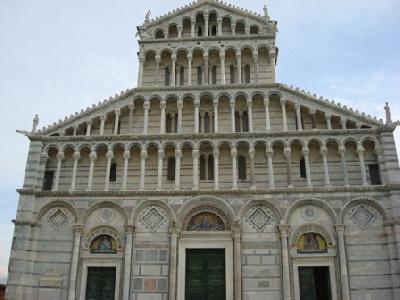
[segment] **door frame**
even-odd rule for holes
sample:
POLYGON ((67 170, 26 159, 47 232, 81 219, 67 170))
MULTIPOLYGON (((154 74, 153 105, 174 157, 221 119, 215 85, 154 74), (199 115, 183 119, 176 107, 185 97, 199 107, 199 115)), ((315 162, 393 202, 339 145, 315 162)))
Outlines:
POLYGON ((233 299, 233 241, 231 232, 182 232, 180 237, 178 251, 179 251, 178 260, 178 271, 177 294, 177 300, 185 300, 186 268, 186 249, 225 249, 225 284, 226 290, 225 294, 226 299, 233 299))
POLYGON ((322 256, 303 257, 305 256, 292 257, 293 261, 293 270, 294 288, 295 300, 300 300, 300 290, 299 271, 299 267, 329 267, 329 273, 331 293, 332 300, 337 300, 337 289, 336 282, 334 257, 326 255, 320 255, 322 256))
POLYGON ((114 299, 117 300, 119 299, 120 281, 120 277, 122 257, 118 257, 114 254, 110 255, 111 254, 97 254, 96 257, 91 256, 82 258, 82 271, 81 284, 80 295, 79 300, 85 300, 86 295, 86 291, 88 272, 88 267, 115 267, 116 271, 115 284, 115 290, 114 299))

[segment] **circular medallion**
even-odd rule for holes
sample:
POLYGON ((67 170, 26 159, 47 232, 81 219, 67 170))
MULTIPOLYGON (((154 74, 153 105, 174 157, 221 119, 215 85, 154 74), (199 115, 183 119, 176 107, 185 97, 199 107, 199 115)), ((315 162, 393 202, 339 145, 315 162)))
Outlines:
POLYGON ((100 212, 100 221, 106 224, 111 222, 113 218, 113 210, 110 208, 102 208, 100 212))

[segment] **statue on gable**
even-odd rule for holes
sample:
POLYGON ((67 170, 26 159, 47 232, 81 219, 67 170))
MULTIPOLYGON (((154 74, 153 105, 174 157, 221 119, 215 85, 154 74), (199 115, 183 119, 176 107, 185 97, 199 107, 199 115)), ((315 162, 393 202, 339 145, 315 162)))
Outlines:
POLYGON ((148 10, 148 11, 145 16, 145 23, 149 23, 150 22, 151 14, 151 10, 148 10))
POLYGON ((32 133, 34 133, 38 130, 37 129, 39 122, 39 116, 36 114, 33 120, 32 133))
POLYGON ((392 123, 391 113, 391 110, 389 105, 387 101, 384 107, 386 115, 386 125, 392 125, 393 121, 392 123))

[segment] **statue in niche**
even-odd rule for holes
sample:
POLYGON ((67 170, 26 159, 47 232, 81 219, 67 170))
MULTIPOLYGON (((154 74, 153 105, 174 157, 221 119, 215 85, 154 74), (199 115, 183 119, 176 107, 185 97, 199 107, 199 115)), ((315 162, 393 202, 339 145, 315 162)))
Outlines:
POLYGON ((327 252, 327 244, 324 238, 320 234, 313 232, 307 232, 309 233, 304 233, 299 239, 297 243, 297 249, 299 253, 316 253, 327 252))
POLYGON ((92 241, 90 248, 90 252, 93 253, 115 253, 117 252, 117 248, 116 241, 111 237, 107 235, 100 235, 92 241))
POLYGON ((221 218, 214 214, 208 212, 204 212, 194 216, 191 218, 189 223, 187 226, 187 230, 190 231, 223 231, 225 230, 225 226, 221 218))

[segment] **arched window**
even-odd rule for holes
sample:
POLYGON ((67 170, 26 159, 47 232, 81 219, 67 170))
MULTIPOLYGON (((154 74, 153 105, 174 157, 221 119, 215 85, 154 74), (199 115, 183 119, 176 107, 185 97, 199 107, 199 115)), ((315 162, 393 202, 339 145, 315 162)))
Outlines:
POLYGON ((165 70, 165 86, 169 86, 170 84, 170 71, 169 67, 166 67, 165 70))
POLYGON ((212 155, 211 154, 208 158, 208 180, 214 180, 214 159, 212 155))
POLYGON ((217 66, 213 66, 212 69, 212 84, 217 84, 217 66))
POLYGON ((175 157, 171 157, 168 159, 167 172, 167 180, 170 181, 174 181, 175 179, 175 157))
POLYGON ((230 83, 233 84, 235 83, 235 68, 232 64, 230 67, 230 83))
POLYGON ((203 36, 203 31, 202 26, 199 25, 197 29, 197 34, 199 37, 203 36))
POLYGON ((246 160, 244 156, 240 155, 238 158, 238 176, 239 180, 246 180, 246 160))
POLYGON ((238 22, 235 27, 235 33, 238 34, 245 34, 245 27, 244 23, 240 22, 238 22))
POLYGON ((184 68, 182 65, 180 68, 180 81, 179 81, 181 86, 185 85, 184 84, 184 68))
POLYGON ((112 163, 110 169, 109 178, 109 182, 116 182, 117 172, 117 165, 116 163, 112 163))
POLYGON ((178 32, 176 24, 171 24, 169 27, 168 34, 168 38, 177 38, 178 36, 178 32))
POLYGON ((307 178, 307 176, 305 162, 304 158, 301 158, 300 161, 300 177, 303 178, 307 178))
POLYGON ((199 66, 197 68, 197 83, 198 85, 202 85, 203 81, 203 75, 202 68, 203 67, 199 66))
POLYGON ((259 29, 258 26, 257 26, 254 25, 250 27, 250 34, 258 34, 259 33, 259 29))
POLYGON ((167 114, 166 117, 166 133, 172 133, 172 118, 171 114, 167 114))
MULTIPOLYGON (((380 172, 379 164, 375 163, 368 165, 368 169, 370 177, 370 181, 371 185, 381 185, 382 183, 380 172)), ((375 161, 377 161, 377 159, 375 156, 375 161)))
POLYGON ((178 125, 178 116, 176 112, 174 115, 174 125, 173 132, 176 133, 177 133, 178 125))
POLYGON ((250 65, 246 65, 244 69, 245 77, 245 83, 248 83, 249 85, 250 81, 250 76, 251 70, 250 65))
POLYGON ((206 112, 204 118, 204 132, 209 133, 210 131, 210 117, 208 112, 206 112))
POLYGON ((158 30, 155 35, 155 38, 158 39, 164 39, 164 37, 165 39, 164 34, 162 30, 158 30))
POLYGON ((216 36, 217 34, 217 26, 215 25, 212 26, 211 34, 212 36, 216 36))
POLYGON ((241 122, 240 113, 237 111, 235 111, 235 131, 237 132, 241 132, 241 122))
POLYGON ((206 164, 205 157, 206 156, 202 155, 200 157, 200 180, 206 180, 206 164))
POLYGON ((244 111, 242 117, 242 132, 249 132, 249 122, 248 115, 247 111, 244 111))

